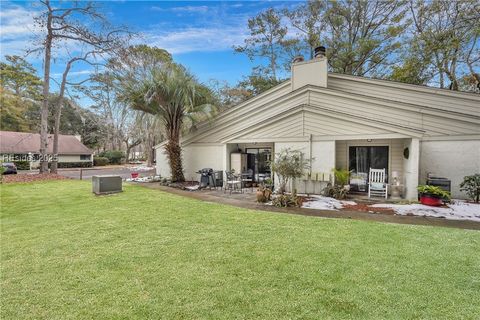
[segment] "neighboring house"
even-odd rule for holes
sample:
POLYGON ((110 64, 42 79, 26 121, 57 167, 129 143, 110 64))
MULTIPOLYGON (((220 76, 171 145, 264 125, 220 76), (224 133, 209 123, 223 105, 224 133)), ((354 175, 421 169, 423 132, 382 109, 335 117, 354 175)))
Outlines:
MULTIPOLYGON (((11 159, 17 161, 27 161, 31 158, 32 167, 37 167, 39 163, 40 145, 40 135, 36 133, 13 132, 7 131, 0 131, 0 154, 4 160, 11 159)), ((82 143, 80 136, 66 135, 59 135, 58 156, 58 163, 73 163, 88 162, 92 163, 92 156, 93 152, 82 143)), ((48 135, 48 154, 53 154, 53 135, 48 135)))
MULTIPOLYGON (((339 74, 327 73, 327 59, 321 56, 312 60, 292 63, 292 79, 222 113, 182 139, 184 168, 187 179, 198 178, 196 171, 205 167, 220 170, 229 170, 241 163, 241 170, 250 169, 255 171, 257 181, 270 175, 268 161, 277 152, 284 148, 300 149, 306 157, 312 159, 312 176, 308 179, 329 180, 332 168, 352 169, 351 186, 359 192, 366 191, 366 181, 369 168, 387 169, 389 182, 396 180, 402 185, 403 196, 408 199, 417 199, 416 186, 426 183, 427 173, 451 179, 453 197, 463 197, 458 187, 464 176, 480 172, 480 95, 339 74), (230 155, 239 151, 248 155, 239 158, 230 155)), ((157 173, 167 177, 171 174, 162 144, 156 146, 157 173)), ((319 193, 322 189, 318 188, 310 192, 319 193)))

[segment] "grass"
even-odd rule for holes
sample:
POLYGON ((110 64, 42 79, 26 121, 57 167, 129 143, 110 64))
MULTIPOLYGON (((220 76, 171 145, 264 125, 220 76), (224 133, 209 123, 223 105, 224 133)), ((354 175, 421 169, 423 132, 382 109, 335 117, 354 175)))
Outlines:
POLYGON ((77 181, 56 181, 27 184, 3 185, 1 191, 1 319, 136 319, 153 318, 176 319, 408 319, 475 319, 480 312, 480 231, 308 217, 252 211, 185 198, 135 186, 126 186, 124 193, 100 197, 92 196, 89 183, 77 181))

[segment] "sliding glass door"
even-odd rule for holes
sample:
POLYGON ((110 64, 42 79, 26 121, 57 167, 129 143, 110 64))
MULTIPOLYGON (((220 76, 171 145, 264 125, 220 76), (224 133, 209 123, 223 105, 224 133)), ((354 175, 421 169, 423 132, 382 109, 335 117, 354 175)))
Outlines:
POLYGON ((349 168, 352 172, 350 178, 351 191, 366 192, 367 190, 368 176, 370 168, 375 169, 385 169, 388 174, 389 152, 389 146, 349 146, 349 168))
POLYGON ((271 174, 270 163, 272 156, 271 148, 247 148, 245 153, 254 157, 248 157, 247 168, 253 170, 255 182, 262 182, 266 179, 271 178, 271 174))

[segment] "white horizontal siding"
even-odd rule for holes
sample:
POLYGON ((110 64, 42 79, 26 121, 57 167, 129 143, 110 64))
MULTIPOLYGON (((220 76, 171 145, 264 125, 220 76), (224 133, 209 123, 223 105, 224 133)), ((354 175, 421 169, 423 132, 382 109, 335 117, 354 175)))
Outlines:
POLYGON ((480 134, 480 124, 468 121, 462 121, 457 119, 453 119, 439 115, 437 116, 424 114, 419 112, 397 108, 383 106, 375 102, 362 101, 341 97, 331 95, 327 92, 323 92, 319 89, 310 93, 310 104, 312 107, 316 106, 328 110, 333 113, 338 112, 343 113, 347 113, 352 116, 364 117, 396 126, 410 127, 419 130, 425 131, 425 135, 433 136, 438 135, 480 134))
POLYGON ((389 100, 417 105, 427 106, 441 110, 462 112, 474 115, 478 115, 479 110, 480 98, 475 96, 474 94, 458 93, 440 89, 426 88, 387 81, 371 80, 341 75, 328 74, 328 88, 372 97, 384 98, 389 100))

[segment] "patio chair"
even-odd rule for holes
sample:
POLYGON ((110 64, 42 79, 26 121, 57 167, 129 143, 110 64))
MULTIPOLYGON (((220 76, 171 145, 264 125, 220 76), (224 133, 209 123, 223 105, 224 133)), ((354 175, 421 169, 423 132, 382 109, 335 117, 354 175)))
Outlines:
POLYGON ((380 196, 385 197, 386 200, 388 196, 388 185, 386 182, 386 169, 374 169, 370 168, 369 172, 368 193, 368 197, 375 196, 380 196))
POLYGON ((230 191, 230 195, 233 191, 241 191, 239 192, 243 193, 242 185, 242 181, 241 178, 234 174, 234 173, 233 169, 232 171, 226 171, 226 181, 225 186, 224 193, 228 190, 230 191))
POLYGON ((253 171, 252 169, 248 169, 248 170, 243 172, 241 176, 242 186, 242 188, 246 187, 247 184, 249 184, 252 191, 253 191, 253 171))

